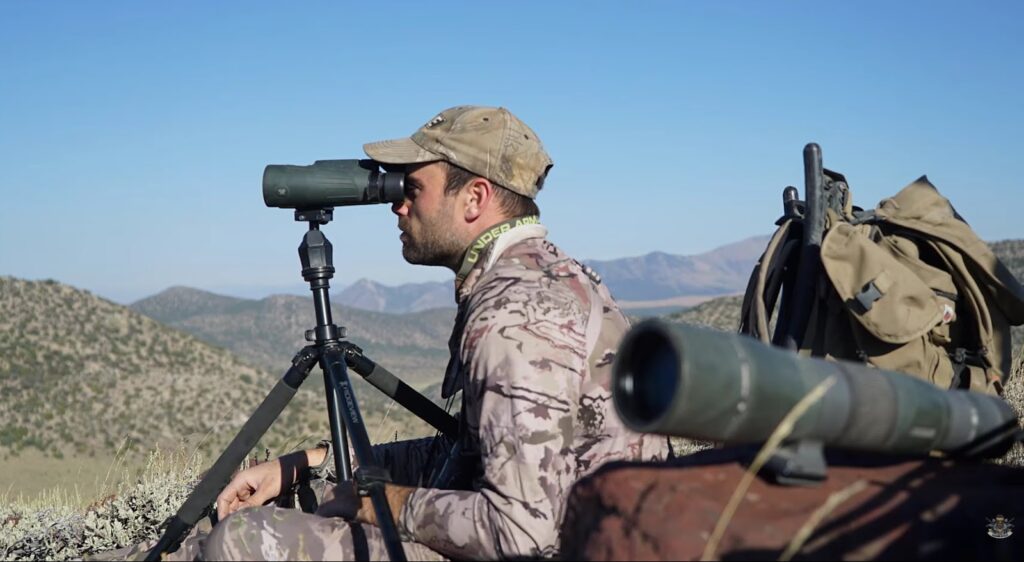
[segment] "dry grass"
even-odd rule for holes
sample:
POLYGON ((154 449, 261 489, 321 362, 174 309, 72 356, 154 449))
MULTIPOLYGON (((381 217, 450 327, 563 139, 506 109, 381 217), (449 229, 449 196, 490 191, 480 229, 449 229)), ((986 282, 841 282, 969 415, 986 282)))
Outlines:
MULTIPOLYGON (((0 512, 0 560, 68 560, 130 546, 158 537, 162 523, 177 511, 196 482, 203 461, 200 456, 182 451, 170 452, 155 451, 149 455, 145 468, 136 477, 126 473, 111 478, 122 483, 111 488, 112 492, 84 508, 78 507, 78 497, 72 500, 60 491, 42 494, 29 501, 5 497, 0 512)), ((125 468, 115 461, 110 468, 111 473, 125 472, 125 468)))
POLYGON ((835 376, 830 376, 818 384, 806 395, 786 414, 761 448, 750 465, 745 472, 725 507, 707 543, 701 558, 703 560, 712 560, 716 552, 720 540, 757 474, 763 466, 771 457, 782 443, 792 432, 796 424, 809 408, 819 401, 836 382, 835 376))
POLYGON ((868 482, 862 479, 856 481, 844 488, 829 495, 824 504, 816 510, 794 536, 780 557, 779 561, 788 561, 800 550, 816 528, 840 505, 849 499, 867 488, 868 482))

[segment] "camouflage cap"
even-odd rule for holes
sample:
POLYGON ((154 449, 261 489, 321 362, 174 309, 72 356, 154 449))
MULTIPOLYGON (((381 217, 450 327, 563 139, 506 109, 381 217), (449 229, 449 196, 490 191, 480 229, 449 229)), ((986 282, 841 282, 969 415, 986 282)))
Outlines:
POLYGON ((421 127, 409 138, 382 141, 364 144, 364 150, 369 157, 384 164, 411 164, 444 160, 490 180, 517 193, 534 198, 542 187, 545 176, 553 164, 536 133, 506 109, 476 106, 458 106, 444 110, 421 127))

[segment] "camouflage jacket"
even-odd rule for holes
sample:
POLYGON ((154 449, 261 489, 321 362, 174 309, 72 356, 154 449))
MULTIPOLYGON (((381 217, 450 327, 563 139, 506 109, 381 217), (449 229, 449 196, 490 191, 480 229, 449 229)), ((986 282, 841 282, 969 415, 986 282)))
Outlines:
POLYGON ((480 470, 469 490, 416 489, 400 515, 399 528, 406 537, 454 558, 547 557, 557 555, 558 531, 569 490, 575 481, 609 460, 648 460, 666 458, 666 438, 633 433, 624 427, 613 409, 610 392, 611 360, 629 323, 595 274, 545 239, 547 230, 537 223, 513 227, 484 249, 466 277, 457 279, 458 314, 452 340, 453 355, 445 386, 463 390, 463 433, 471 452, 479 455, 480 470))

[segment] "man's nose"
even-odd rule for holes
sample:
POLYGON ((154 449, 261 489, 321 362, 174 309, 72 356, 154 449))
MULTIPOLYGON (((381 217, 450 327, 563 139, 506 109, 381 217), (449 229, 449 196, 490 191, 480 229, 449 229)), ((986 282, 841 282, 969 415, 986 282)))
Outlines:
POLYGON ((404 198, 400 201, 392 203, 391 209, 393 213, 399 216, 404 216, 408 214, 408 199, 404 198))

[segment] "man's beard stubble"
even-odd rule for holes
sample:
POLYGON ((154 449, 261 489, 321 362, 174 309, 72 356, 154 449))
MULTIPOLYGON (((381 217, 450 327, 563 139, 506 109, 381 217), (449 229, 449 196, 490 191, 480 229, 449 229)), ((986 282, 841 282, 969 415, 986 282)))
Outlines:
POLYGON ((445 266, 456 271, 465 251, 466 244, 457 239, 453 229, 453 211, 452 206, 446 206, 443 211, 432 217, 429 221, 421 221, 415 233, 403 227, 399 220, 399 227, 406 235, 403 243, 402 254, 404 259, 411 264, 424 265, 445 266))

